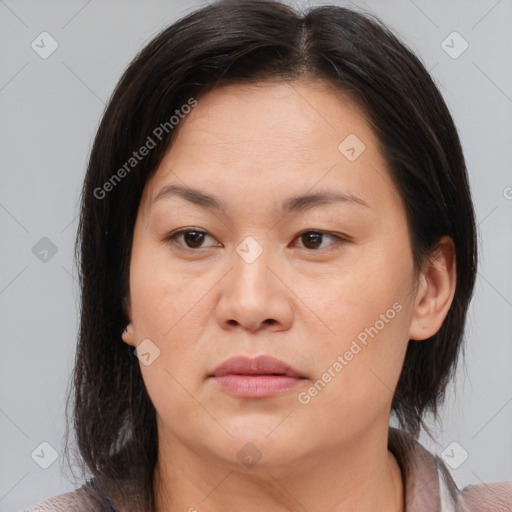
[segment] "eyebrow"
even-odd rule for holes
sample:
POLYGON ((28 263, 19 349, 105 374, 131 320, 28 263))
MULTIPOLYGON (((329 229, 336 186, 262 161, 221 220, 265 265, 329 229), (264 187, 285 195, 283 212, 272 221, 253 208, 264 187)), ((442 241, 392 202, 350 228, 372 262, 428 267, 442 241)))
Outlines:
MULTIPOLYGON (((348 194, 329 191, 324 191, 311 194, 307 194, 290 197, 283 201, 280 208, 283 213, 296 212, 304 211, 313 207, 338 203, 345 203, 368 207, 370 206, 362 199, 352 194, 348 194)), ((200 207, 207 209, 225 212, 227 209, 227 205, 222 199, 217 196, 207 194, 197 189, 177 184, 170 184, 163 187, 153 198, 153 203, 164 198, 180 197, 200 207)))

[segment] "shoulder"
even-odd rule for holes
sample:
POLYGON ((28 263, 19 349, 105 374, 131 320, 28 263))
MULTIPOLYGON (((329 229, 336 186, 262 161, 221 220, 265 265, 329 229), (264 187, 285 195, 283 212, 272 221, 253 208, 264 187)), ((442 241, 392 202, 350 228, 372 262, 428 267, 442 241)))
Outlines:
POLYGON ((93 512, 94 510, 93 506, 87 496, 83 487, 82 487, 74 491, 58 495, 43 501, 24 510, 23 512, 69 512, 71 509, 74 512, 93 512))
POLYGON ((485 483, 465 486, 462 490, 460 494, 457 511, 466 512, 512 512, 512 482, 497 482, 495 483, 485 483))
POLYGON ((405 495, 407 503, 407 512, 512 512, 512 482, 498 482, 469 485, 461 489, 456 484, 448 468, 441 457, 429 451, 409 433, 390 428, 389 447, 396 457, 399 463, 408 460, 410 467, 406 473, 405 483, 405 495))

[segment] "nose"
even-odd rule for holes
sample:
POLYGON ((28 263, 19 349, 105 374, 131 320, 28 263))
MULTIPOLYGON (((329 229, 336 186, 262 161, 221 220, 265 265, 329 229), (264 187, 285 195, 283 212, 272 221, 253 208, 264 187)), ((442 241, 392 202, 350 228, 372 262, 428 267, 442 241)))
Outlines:
POLYGON ((216 310, 217 321, 225 329, 241 328, 253 332, 263 328, 278 331, 290 329, 293 319, 292 299, 293 293, 287 285, 285 273, 270 255, 270 251, 262 250, 258 256, 245 257, 243 250, 234 254, 232 268, 222 281, 221 292, 216 310))

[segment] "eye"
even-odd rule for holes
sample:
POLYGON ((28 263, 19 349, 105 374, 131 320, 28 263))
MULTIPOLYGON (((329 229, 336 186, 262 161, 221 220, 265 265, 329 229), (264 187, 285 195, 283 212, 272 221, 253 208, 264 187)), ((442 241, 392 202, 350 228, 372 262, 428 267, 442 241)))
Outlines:
MULTIPOLYGON (((209 236, 206 232, 198 229, 194 229, 186 228, 170 234, 165 240, 175 243, 177 238, 182 238, 186 245, 179 243, 180 247, 186 249, 201 249, 205 238, 209 236)), ((318 251, 322 249, 321 245, 325 236, 339 242, 346 240, 343 237, 335 235, 319 230, 308 230, 300 233, 296 238, 304 241, 304 248, 314 251, 318 251)))
POLYGON ((305 248, 315 251, 322 249, 322 247, 317 246, 323 242, 323 238, 326 236, 339 242, 345 241, 341 236, 330 234, 320 230, 310 230, 301 232, 296 238, 304 240, 305 248))
POLYGON ((205 236, 208 236, 206 232, 198 229, 190 229, 186 228, 173 233, 166 237, 166 240, 173 242, 178 238, 183 236, 186 244, 184 247, 181 243, 182 248, 189 249, 195 249, 200 248, 204 240, 205 236))

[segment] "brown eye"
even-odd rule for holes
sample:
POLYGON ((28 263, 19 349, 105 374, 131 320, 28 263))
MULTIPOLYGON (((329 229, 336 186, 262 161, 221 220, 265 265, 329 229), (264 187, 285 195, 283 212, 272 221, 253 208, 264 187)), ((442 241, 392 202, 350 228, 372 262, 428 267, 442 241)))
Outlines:
POLYGON ((182 238, 184 242, 179 244, 182 247, 186 249, 199 249, 202 245, 206 236, 208 236, 206 232, 198 230, 192 229, 185 229, 176 232, 168 236, 166 240, 175 242, 177 238, 182 238))
MULTIPOLYGON (((203 245, 205 238, 209 236, 206 232, 196 229, 182 229, 167 236, 165 240, 173 243, 184 249, 192 249, 192 250, 204 248, 213 247, 213 245, 207 246, 203 245), (178 242, 178 238, 182 238, 183 242, 178 242)), ((321 245, 325 241, 325 237, 329 238, 335 241, 335 243, 329 245, 335 245, 336 241, 341 242, 345 238, 317 230, 311 230, 307 231, 304 231, 295 238, 302 240, 303 248, 312 251, 319 251, 325 248, 321 245)))
POLYGON ((188 247, 195 248, 199 247, 203 244, 205 234, 202 232, 193 231, 189 231, 184 233, 183 234, 184 238, 183 238, 188 247))
POLYGON ((323 239, 323 235, 322 233, 314 232, 309 232, 301 235, 301 239, 306 247, 306 248, 311 249, 318 249, 318 244, 320 244, 320 246, 323 239))
POLYGON ((332 239, 341 241, 343 239, 341 237, 329 234, 323 231, 315 231, 312 230, 308 231, 304 231, 299 234, 298 238, 302 240, 305 248, 311 250, 316 251, 324 247, 320 247, 323 241, 325 236, 332 239))

